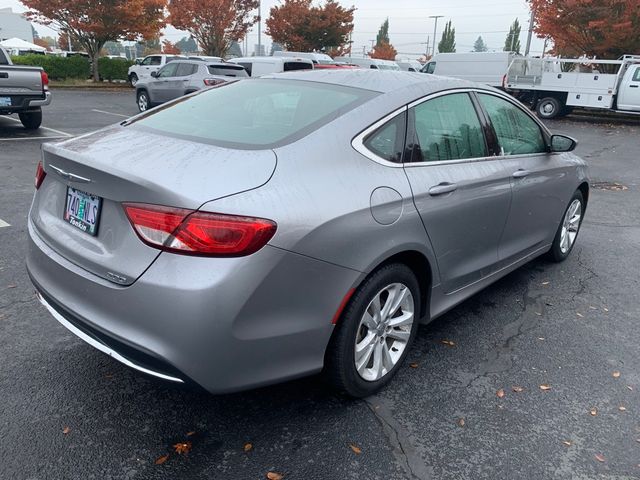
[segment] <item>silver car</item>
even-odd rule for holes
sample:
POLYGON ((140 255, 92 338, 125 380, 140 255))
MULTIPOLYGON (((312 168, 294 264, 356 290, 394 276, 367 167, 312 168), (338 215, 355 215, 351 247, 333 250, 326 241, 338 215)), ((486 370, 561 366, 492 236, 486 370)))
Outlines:
POLYGON ((354 396, 367 396, 385 385, 402 365, 420 323, 426 324, 476 292, 541 254, 560 262, 571 254, 589 197, 586 163, 570 152, 576 145, 572 138, 552 134, 516 100, 496 89, 459 80, 413 73, 339 70, 299 72, 225 83, 94 133, 45 146, 36 177, 36 191, 29 218, 28 270, 43 305, 63 325, 90 344, 135 369, 173 382, 193 382, 214 393, 230 392, 323 372, 332 384, 354 396))
POLYGON ((246 71, 243 67, 236 64, 218 61, 193 60, 176 60, 168 63, 157 71, 151 73, 150 77, 139 80, 136 84, 136 100, 138 108, 141 112, 158 105, 208 87, 218 85, 233 79, 249 77, 246 71))

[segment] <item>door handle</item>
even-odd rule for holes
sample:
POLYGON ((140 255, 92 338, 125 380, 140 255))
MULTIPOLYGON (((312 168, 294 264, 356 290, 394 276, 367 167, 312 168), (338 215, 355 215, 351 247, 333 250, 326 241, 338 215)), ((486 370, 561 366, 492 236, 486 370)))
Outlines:
POLYGON ((633 84, 635 85, 630 85, 630 88, 639 88, 639 85, 637 85, 633 84))
POLYGON ((0 72, 0 78, 9 78, 9 77, 8 73, 4 72, 0 72))
POLYGON ((520 169, 518 170, 512 174, 513 178, 522 178, 527 177, 530 173, 530 171, 522 169, 520 169))
POLYGON ((457 185, 455 183, 443 182, 439 184, 430 188, 428 192, 430 196, 436 196, 445 194, 453 192, 457 189, 457 185))

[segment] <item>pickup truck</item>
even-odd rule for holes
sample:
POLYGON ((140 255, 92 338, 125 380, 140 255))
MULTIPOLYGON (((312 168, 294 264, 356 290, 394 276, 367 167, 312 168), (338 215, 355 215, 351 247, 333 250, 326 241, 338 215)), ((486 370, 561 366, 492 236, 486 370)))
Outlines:
POLYGON ((186 59, 186 57, 177 55, 156 54, 146 56, 144 59, 139 58, 135 60, 135 64, 128 68, 128 79, 132 87, 136 86, 138 80, 147 79, 151 76, 151 73, 157 71, 162 67, 173 60, 182 59, 186 59))
POLYGON ((8 115, 17 113, 22 124, 27 130, 34 130, 40 127, 42 120, 42 107, 51 104, 51 93, 48 87, 48 77, 45 71, 40 67, 14 66, 5 50, 0 47, 0 115, 8 115))

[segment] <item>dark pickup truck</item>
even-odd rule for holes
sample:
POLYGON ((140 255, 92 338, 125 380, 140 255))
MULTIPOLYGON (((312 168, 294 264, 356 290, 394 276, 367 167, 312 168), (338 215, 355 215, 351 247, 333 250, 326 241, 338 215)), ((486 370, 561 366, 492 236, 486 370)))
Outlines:
POLYGON ((9 56, 0 46, 0 115, 8 115, 17 113, 23 126, 27 129, 34 130, 40 127, 42 120, 42 107, 51 104, 51 93, 48 87, 48 76, 42 68, 38 67, 14 66, 9 56))

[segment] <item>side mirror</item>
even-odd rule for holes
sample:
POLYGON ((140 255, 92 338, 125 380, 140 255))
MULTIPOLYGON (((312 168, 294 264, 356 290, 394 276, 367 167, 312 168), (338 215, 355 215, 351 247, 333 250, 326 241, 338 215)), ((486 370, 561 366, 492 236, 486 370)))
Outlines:
POLYGON ((154 78, 158 76, 158 71, 153 71, 150 73, 151 77, 155 77, 154 78))
POLYGON ((555 134, 551 136, 550 146, 552 152, 568 152, 572 151, 576 148, 577 144, 577 140, 565 135, 555 134))

